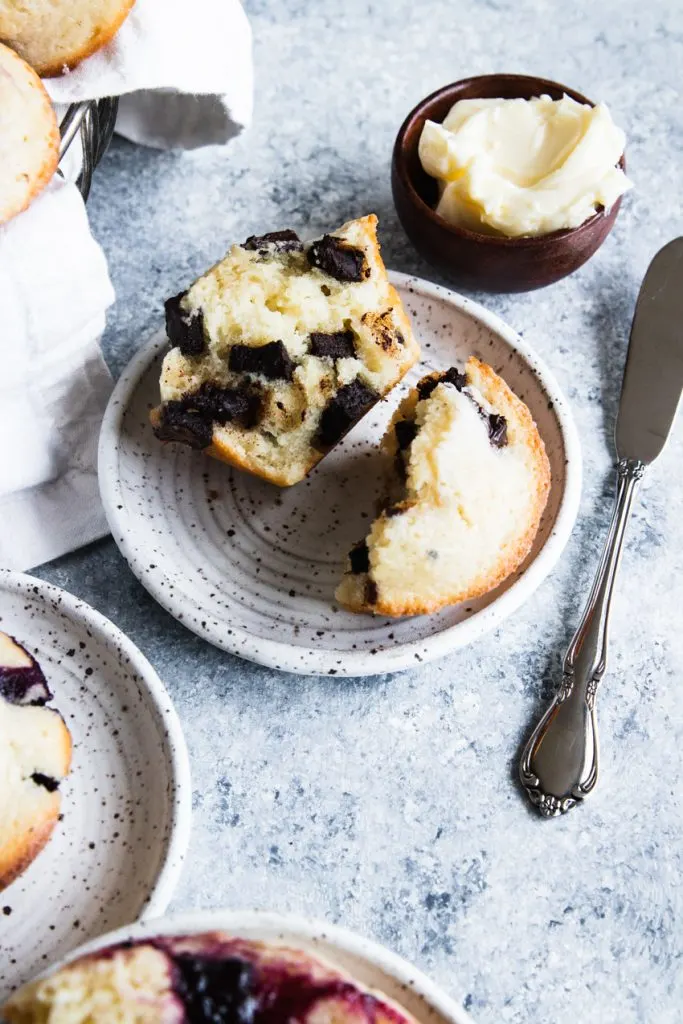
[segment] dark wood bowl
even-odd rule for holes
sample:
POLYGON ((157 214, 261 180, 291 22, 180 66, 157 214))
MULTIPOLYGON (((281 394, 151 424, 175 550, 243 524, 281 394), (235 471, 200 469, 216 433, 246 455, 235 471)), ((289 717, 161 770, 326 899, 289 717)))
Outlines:
MULTIPOLYGON (((420 254, 452 282, 480 290, 500 292, 526 291, 550 285, 578 269, 594 254, 611 230, 620 207, 620 198, 608 212, 600 211, 577 228, 561 230, 540 236, 515 238, 494 237, 451 225, 436 213, 437 182, 425 172, 419 160, 418 145, 424 123, 427 119, 441 123, 456 100, 476 98, 531 98, 546 94, 557 100, 565 94, 584 104, 595 105, 581 94, 553 81, 522 75, 492 74, 465 79, 439 89, 418 104, 406 118, 397 135, 392 156, 392 192, 399 218, 408 236, 420 254)), ((619 166, 626 167, 623 155, 619 166)))

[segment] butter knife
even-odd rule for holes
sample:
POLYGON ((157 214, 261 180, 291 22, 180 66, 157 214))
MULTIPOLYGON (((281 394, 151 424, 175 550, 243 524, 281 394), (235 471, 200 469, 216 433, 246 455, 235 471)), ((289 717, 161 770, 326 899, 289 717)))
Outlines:
POLYGON ((598 780, 598 739, 596 693, 606 668, 609 612, 629 514, 645 468, 659 456, 672 428, 683 385, 683 238, 677 238, 661 249, 650 264, 638 297, 631 332, 616 427, 617 475, 616 501, 606 543, 581 621, 565 656, 562 681, 557 694, 530 737, 521 756, 520 779, 531 801, 545 817, 561 815, 592 792, 598 780))

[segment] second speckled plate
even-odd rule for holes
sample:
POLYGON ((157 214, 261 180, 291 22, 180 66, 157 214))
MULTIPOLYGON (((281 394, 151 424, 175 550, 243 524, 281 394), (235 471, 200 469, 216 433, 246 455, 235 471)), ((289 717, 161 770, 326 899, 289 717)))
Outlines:
POLYGON ((160 914, 166 909, 178 879, 190 832, 191 790, 188 755, 178 719, 164 687, 149 662, 116 627, 88 605, 60 589, 31 576, 0 569, 0 629, 16 637, 39 662, 55 696, 51 705, 61 712, 73 736, 72 771, 61 787, 63 817, 43 851, 22 875, 0 893, 0 1005, 12 989, 84 941, 135 920, 142 914, 160 914))
POLYGON ((390 276, 401 295, 422 348, 423 361, 390 396, 367 415, 300 485, 283 490, 179 445, 158 443, 149 424, 149 410, 158 403, 158 370, 168 343, 160 333, 133 358, 116 386, 104 418, 99 449, 100 488, 112 534, 137 577, 168 611, 199 635, 227 651, 274 668, 301 673, 358 676, 401 670, 444 655, 495 627, 529 597, 555 564, 568 538, 576 516, 581 487, 581 454, 571 414, 554 377, 515 331, 481 306, 437 285, 396 273, 390 276), (520 570, 485 597, 431 615, 399 620, 355 615, 337 607, 333 595, 348 549, 366 533, 381 488, 376 459, 378 442, 395 407, 410 386, 427 371, 465 362, 473 353, 492 365, 531 409, 545 443, 553 473, 551 495, 534 547, 520 570))

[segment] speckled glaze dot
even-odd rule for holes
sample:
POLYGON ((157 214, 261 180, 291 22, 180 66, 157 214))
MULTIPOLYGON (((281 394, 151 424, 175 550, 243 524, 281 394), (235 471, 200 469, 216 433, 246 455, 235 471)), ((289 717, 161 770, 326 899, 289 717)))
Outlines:
POLYGON ((23 574, 0 570, 0 629, 15 635, 40 663, 73 738, 72 771, 62 785, 62 814, 51 840, 29 868, 3 892, 0 922, 0 1003, 13 988, 85 940, 136 919, 142 913, 161 913, 167 906, 178 878, 189 837, 191 788, 187 750, 176 714, 160 679, 143 655, 116 627, 89 606, 55 586, 23 574))
POLYGON ((160 445, 149 426, 149 410, 157 403, 160 364, 167 345, 164 336, 154 336, 123 373, 108 405, 100 440, 99 469, 102 498, 113 536, 137 577, 161 605, 192 631, 231 653, 285 671, 343 677, 395 671, 440 657, 493 629, 534 591, 558 560, 576 518, 581 482, 581 455, 572 416, 555 380, 523 340, 504 322, 475 303, 437 285, 396 273, 390 275, 402 298, 422 347, 423 360, 385 401, 380 402, 300 485, 282 490, 177 444, 160 445), (431 615, 399 620, 352 615, 336 606, 333 595, 349 548, 365 535, 383 492, 383 461, 377 446, 395 406, 423 373, 463 363, 473 353, 491 365, 530 407, 545 443, 552 470, 552 490, 533 550, 521 568, 496 590, 478 600, 431 615))

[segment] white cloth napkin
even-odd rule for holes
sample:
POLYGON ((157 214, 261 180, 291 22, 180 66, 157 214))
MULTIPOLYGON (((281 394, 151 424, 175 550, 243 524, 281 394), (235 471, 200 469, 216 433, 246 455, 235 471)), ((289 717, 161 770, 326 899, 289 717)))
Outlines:
POLYGON ((190 148, 226 142, 251 122, 253 96, 253 78, 250 25, 238 0, 138 0, 112 42, 64 76, 44 81, 55 104, 65 104, 110 96, 121 96, 116 130, 133 141, 159 148, 190 148))
POLYGON ((97 440, 101 418, 113 384, 98 345, 105 323, 105 309, 115 300, 104 254, 91 235, 83 201, 76 187, 56 177, 26 211, 0 227, 0 348, 2 372, 0 379, 0 566, 22 570, 31 568, 107 534, 108 530, 99 497, 96 468, 97 440))

